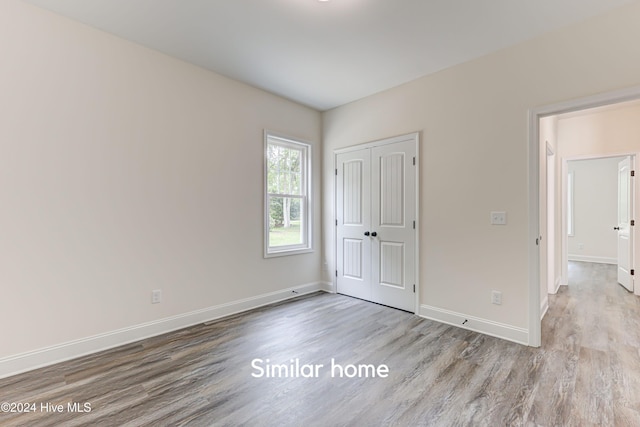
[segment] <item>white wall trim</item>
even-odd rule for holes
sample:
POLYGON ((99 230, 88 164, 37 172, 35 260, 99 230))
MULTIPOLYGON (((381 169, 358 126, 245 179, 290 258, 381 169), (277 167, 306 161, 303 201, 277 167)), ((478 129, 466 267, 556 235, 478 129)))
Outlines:
POLYGON ((528 345, 529 341, 529 334, 527 329, 517 327, 467 315, 439 308, 426 305, 420 305, 419 316, 432 320, 499 338, 521 344, 528 345), (467 321, 464 325, 462 324, 465 320, 467 321))
POLYGON ((331 282, 320 282, 320 290, 329 293, 331 293, 335 294, 336 292, 334 284, 331 282))
POLYGON ((560 224, 561 243, 560 247, 561 269, 561 283, 568 284, 568 256, 567 258, 568 250, 568 212, 568 177, 569 175, 567 159, 561 158, 561 202, 559 207, 561 219, 560 224))
POLYGON ((543 299, 541 303, 541 309, 540 307, 541 316, 541 320, 543 319, 548 310, 549 306, 549 299, 547 294, 543 299))
POLYGON ((594 256, 589 256, 572 254, 568 254, 568 261, 575 261, 595 263, 610 264, 617 265, 617 259, 615 258, 604 257, 594 256))
POLYGON ((363 149, 383 146, 411 140, 415 141, 418 146, 419 144, 419 140, 420 132, 412 132, 412 133, 391 137, 363 143, 357 144, 355 145, 337 149, 334 150, 334 165, 337 165, 337 161, 335 159, 336 155, 348 152, 355 151, 363 149))
POLYGON ((329 283, 321 282, 315 282, 214 306, 154 321, 60 344, 0 359, 0 378, 3 378, 116 347, 188 327, 288 299, 319 291, 331 292, 332 287, 329 283))
POLYGON ((552 294, 556 294, 559 290, 559 289, 562 284, 562 277, 556 277, 555 283, 555 287, 551 293, 552 294))
POLYGON ((541 107, 535 109, 536 114, 541 117, 572 112, 609 105, 640 99, 640 85, 622 89, 571 100, 541 107))
POLYGON ((540 234, 540 176, 541 172, 540 151, 540 119, 543 115, 540 109, 529 111, 528 123, 529 127, 528 162, 528 187, 529 201, 528 212, 529 216, 527 245, 528 251, 528 266, 529 270, 528 291, 528 330, 526 345, 537 347, 541 345, 540 295, 540 275, 541 251, 542 247, 538 245, 540 234))

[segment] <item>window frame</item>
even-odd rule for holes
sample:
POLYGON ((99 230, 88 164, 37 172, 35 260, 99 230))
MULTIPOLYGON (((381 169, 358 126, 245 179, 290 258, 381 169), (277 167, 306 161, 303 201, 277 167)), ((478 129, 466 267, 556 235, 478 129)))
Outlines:
POLYGON ((264 220, 264 258, 279 257, 313 252, 312 239, 312 208, 311 185, 312 145, 308 142, 266 130, 264 134, 263 172, 264 188, 263 194, 264 202, 264 210, 263 214, 264 220), (270 193, 268 186, 269 165, 268 160, 269 145, 275 145, 300 150, 302 154, 301 169, 301 177, 302 181, 300 187, 301 195, 282 193, 270 193), (271 197, 289 197, 291 196, 300 199, 300 205, 302 212, 300 220, 301 224, 303 241, 301 244, 277 246, 270 246, 270 232, 269 227, 270 219, 269 212, 271 197))

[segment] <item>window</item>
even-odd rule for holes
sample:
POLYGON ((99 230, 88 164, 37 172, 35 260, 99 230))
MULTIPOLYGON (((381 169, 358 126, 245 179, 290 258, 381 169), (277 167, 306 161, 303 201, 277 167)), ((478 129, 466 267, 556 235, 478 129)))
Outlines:
POLYGON ((310 190, 310 145, 266 132, 265 137, 265 257, 288 255, 311 251, 310 190))
POLYGON ((570 237, 574 235, 574 171, 570 171, 568 174, 567 189, 567 232, 570 237))

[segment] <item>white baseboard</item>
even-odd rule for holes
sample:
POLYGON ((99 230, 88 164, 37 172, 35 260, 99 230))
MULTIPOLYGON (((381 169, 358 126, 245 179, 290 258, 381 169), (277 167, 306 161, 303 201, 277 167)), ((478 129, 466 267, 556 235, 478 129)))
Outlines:
POLYGON ((561 277, 556 277, 554 282, 550 289, 548 289, 548 294, 555 295, 558 291, 561 284, 561 277))
POLYGON ((595 263, 610 264, 617 265, 617 258, 602 257, 594 256, 577 255, 573 254, 568 254, 568 261, 575 261, 595 263))
POLYGON ((0 379, 28 371, 58 363, 162 334, 256 308, 295 297, 319 291, 331 292, 332 284, 323 282, 316 282, 256 296, 178 315, 101 334, 0 359, 0 379))
POLYGON ((548 295, 545 295, 542 302, 541 303, 540 313, 541 313, 540 319, 542 320, 547 312, 549 307, 549 300, 548 295))
POLYGON ((426 305, 420 305, 419 316, 432 320, 451 325, 503 339, 528 346, 529 336, 527 329, 517 327, 467 315, 426 305), (468 321, 463 325, 464 320, 468 321))
POLYGON ((331 282, 321 282, 321 290, 328 293, 336 293, 336 291, 333 283, 331 282))

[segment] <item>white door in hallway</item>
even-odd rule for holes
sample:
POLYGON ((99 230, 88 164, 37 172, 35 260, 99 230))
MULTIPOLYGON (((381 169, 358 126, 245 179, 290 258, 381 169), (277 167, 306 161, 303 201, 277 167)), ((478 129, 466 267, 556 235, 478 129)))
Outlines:
POLYGON ((416 243, 415 219, 416 207, 416 167, 414 160, 416 153, 416 136, 404 140, 337 154, 337 234, 337 292, 412 312, 416 311, 415 283, 416 243))
POLYGON ((632 190, 633 186, 631 178, 631 159, 628 157, 618 163, 618 225, 615 227, 617 231, 617 272, 618 282, 631 292, 634 289, 633 278, 631 274, 631 255, 632 247, 631 218, 633 194, 632 190))

